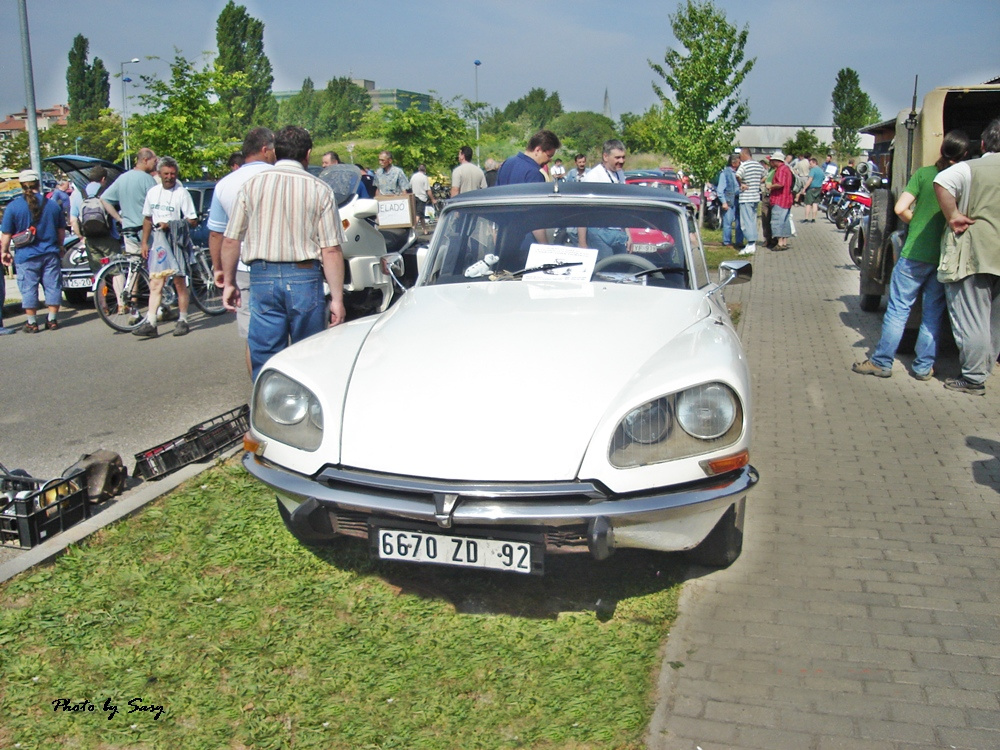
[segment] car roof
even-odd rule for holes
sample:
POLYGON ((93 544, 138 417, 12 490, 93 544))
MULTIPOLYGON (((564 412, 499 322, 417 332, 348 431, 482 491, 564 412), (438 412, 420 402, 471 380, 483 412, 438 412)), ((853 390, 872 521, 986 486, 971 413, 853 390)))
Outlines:
POLYGON ((491 187, 459 194, 447 201, 446 208, 457 207, 468 204, 505 202, 549 196, 556 200, 561 196, 572 198, 583 198, 590 197, 600 200, 631 200, 640 199, 683 206, 692 205, 688 197, 680 193, 642 186, 604 183, 574 182, 548 182, 491 187))

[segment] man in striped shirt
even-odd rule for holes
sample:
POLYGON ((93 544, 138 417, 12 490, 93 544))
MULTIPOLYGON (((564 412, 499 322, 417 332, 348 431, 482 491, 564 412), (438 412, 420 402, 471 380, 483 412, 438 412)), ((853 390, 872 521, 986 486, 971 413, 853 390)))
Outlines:
POLYGON ((755 251, 755 246, 758 236, 757 225, 758 207, 761 200, 761 190, 765 175, 764 167, 752 158, 749 148, 742 148, 740 154, 740 164, 736 172, 736 177, 740 187, 738 207, 740 227, 747 244, 738 255, 752 255, 755 251))
POLYGON ((235 281, 237 260, 242 259, 250 268, 250 322, 248 336, 252 378, 255 379, 268 359, 289 345, 323 330, 328 319, 332 327, 343 322, 346 316, 343 301, 344 264, 342 250, 344 236, 332 189, 307 171, 312 145, 308 130, 289 125, 275 135, 275 167, 255 175, 245 183, 234 202, 222 244, 224 283, 223 300, 227 309, 235 311, 241 304, 241 296, 235 281), (331 299, 327 308, 323 287, 324 279, 329 286, 331 299))

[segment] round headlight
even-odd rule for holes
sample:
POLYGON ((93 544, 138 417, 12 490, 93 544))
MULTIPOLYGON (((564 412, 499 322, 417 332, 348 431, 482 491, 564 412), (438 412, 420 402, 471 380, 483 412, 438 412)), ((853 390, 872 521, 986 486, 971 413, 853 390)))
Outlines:
POLYGON ((683 429, 694 437, 705 440, 712 440, 725 434, 733 424, 736 417, 737 409, 735 398, 730 389, 718 383, 711 383, 686 390, 678 395, 676 405, 677 419, 683 429))
POLYGON ((273 371, 266 375, 267 379, 260 389, 260 395, 262 404, 267 413, 274 422, 284 425, 291 425, 300 423, 310 412, 310 392, 295 382, 273 371))
POLYGON ((623 421, 625 433, 632 441, 643 444, 653 444, 662 440, 670 433, 671 421, 670 408, 665 399, 661 398, 643 405, 633 410, 626 415, 623 421))

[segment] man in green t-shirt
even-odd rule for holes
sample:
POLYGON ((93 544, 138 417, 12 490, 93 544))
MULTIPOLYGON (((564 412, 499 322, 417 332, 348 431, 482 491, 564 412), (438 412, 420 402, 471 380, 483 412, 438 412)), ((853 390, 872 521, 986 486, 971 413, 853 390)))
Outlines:
POLYGON ((895 212, 909 227, 907 238, 891 277, 889 298, 879 341, 870 358, 851 366, 854 372, 884 378, 891 377, 893 362, 912 308, 919 296, 922 302, 922 312, 912 368, 913 378, 926 381, 932 378, 939 332, 946 307, 944 287, 937 279, 937 270, 945 221, 934 192, 934 179, 939 171, 967 156, 969 139, 960 131, 951 131, 942 143, 942 156, 936 164, 920 168, 915 172, 895 205, 895 212))

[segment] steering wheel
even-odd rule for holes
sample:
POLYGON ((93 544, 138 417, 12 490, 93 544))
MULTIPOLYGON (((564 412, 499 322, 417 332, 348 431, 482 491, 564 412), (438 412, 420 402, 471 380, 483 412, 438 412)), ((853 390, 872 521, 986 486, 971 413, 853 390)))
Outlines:
POLYGON ((635 272, 655 270, 657 266, 649 260, 643 257, 631 254, 616 254, 598 261, 595 265, 594 271, 594 275, 610 270, 619 270, 625 272, 632 270, 635 272), (624 268, 619 269, 615 266, 624 266, 624 268))

